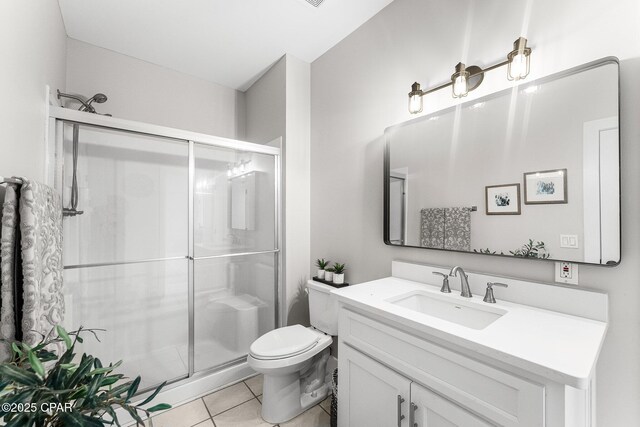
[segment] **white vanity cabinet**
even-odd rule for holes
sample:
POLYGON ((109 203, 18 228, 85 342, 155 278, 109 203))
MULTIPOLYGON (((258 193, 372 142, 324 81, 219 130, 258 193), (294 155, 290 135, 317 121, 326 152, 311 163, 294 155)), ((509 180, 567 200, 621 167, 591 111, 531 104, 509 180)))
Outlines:
POLYGON ((491 427, 491 424, 479 418, 465 409, 442 397, 428 389, 412 382, 411 387, 410 418, 410 427, 449 427, 453 426, 476 427, 491 427))
POLYGON ((416 427, 410 423, 412 417, 411 404, 417 405, 414 422, 419 426, 458 426, 462 427, 498 425, 513 427, 545 426, 545 386, 499 370, 396 328, 343 307, 340 311, 339 324, 339 426, 344 427, 391 426, 416 427), (398 395, 404 402, 398 407, 398 395), (398 416, 403 417, 402 421, 398 424, 398 416))
POLYGON ((341 368, 341 384, 340 389, 341 403, 347 410, 340 413, 340 425, 357 426, 439 427, 463 426, 468 427, 487 427, 491 425, 461 407, 414 382, 348 346, 341 348, 341 358, 345 358, 341 368))
POLYGON ((339 417, 341 426, 390 426, 409 427, 407 414, 409 406, 411 381, 403 376, 348 346, 343 346, 340 350, 339 387, 340 405, 344 405, 346 411, 341 411, 339 417))
POLYGON ((489 426, 522 427, 595 427, 595 368, 607 327, 607 294, 575 288, 555 287, 469 273, 473 298, 463 298, 456 292, 443 295, 438 285, 418 282, 412 277, 431 277, 433 271, 443 272, 442 268, 421 265, 415 267, 394 261, 394 276, 332 291, 339 303, 338 356, 339 371, 338 392, 338 426, 343 427, 462 427, 489 426), (501 291, 499 297, 512 299, 490 304, 483 302, 480 293, 487 281, 509 282, 509 288, 501 291), (434 301, 432 305, 416 306, 397 303, 417 294, 434 301), (477 311, 493 314, 492 322, 481 323, 477 311), (537 306, 522 304, 524 300, 536 302, 537 306))

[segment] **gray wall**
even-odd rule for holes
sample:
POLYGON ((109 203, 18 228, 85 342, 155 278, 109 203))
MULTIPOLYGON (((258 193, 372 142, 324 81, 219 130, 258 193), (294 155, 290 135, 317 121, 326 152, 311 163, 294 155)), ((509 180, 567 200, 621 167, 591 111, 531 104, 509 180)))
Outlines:
POLYGON ((0 53, 2 59, 0 69, 0 90, 4 102, 0 103, 0 176, 20 175, 41 181, 45 180, 45 129, 47 113, 45 85, 49 85, 55 94, 55 89, 65 90, 65 62, 66 34, 57 1, 42 1, 3 0, 0 4, 0 53))
MULTIPOLYGON (((623 244, 621 265, 615 268, 580 266, 580 285, 607 291, 610 297, 610 328, 598 363, 597 418, 600 426, 640 425, 640 336, 639 332, 640 270, 640 224, 638 218, 640 199, 639 138, 640 94, 640 43, 636 26, 640 16, 640 3, 628 0, 613 3, 601 0, 587 2, 542 0, 523 1, 397 0, 312 64, 311 191, 311 254, 309 270, 313 259, 323 257, 347 262, 347 281, 356 283, 390 275, 390 261, 398 259, 449 266, 460 264, 470 270, 552 282, 554 265, 550 263, 384 246, 382 239, 382 188, 383 132, 386 127, 409 119, 406 94, 415 80, 428 87, 447 81, 458 61, 485 66, 502 59, 518 35, 529 37, 533 48, 531 80, 609 55, 621 58, 621 124, 623 244)), ((469 100, 509 87, 502 69, 488 74, 483 85, 469 96, 469 100)), ((447 89, 425 97, 425 114, 457 104, 447 89)))
POLYGON ((239 91, 118 53, 69 38, 67 53, 67 90, 72 93, 78 93, 88 97, 100 91, 110 98, 105 104, 96 105, 96 109, 102 113, 110 113, 115 117, 155 124, 235 139, 243 139, 245 122, 244 93, 239 91))
POLYGON ((283 57, 268 70, 245 92, 246 112, 246 128, 245 132, 247 141, 264 144, 285 135, 286 131, 286 58, 283 57))
POLYGON ((308 324, 309 320, 307 296, 304 289, 309 278, 307 269, 310 247, 310 80, 310 65, 290 55, 285 55, 264 74, 246 93, 246 106, 247 110, 246 129, 247 140, 252 142, 267 143, 282 136, 282 176, 285 184, 282 196, 283 208, 283 255, 284 259, 282 275, 284 292, 286 300, 281 312, 282 319, 285 324, 308 324))

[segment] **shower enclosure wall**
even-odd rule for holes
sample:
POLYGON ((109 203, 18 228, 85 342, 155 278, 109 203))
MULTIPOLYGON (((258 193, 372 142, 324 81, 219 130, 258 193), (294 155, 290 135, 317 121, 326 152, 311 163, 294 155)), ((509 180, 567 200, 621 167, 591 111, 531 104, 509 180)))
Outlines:
POLYGON ((279 148, 231 140, 52 107, 55 126, 55 172, 52 178, 62 195, 65 208, 70 204, 73 168, 73 124, 79 127, 77 170, 78 208, 83 214, 63 219, 66 310, 65 326, 74 330, 80 326, 104 329, 99 335, 101 343, 87 337, 82 350, 96 355, 105 361, 123 360, 122 371, 129 376, 141 375, 145 390, 164 381, 177 382, 201 373, 211 373, 245 361, 249 346, 256 338, 278 325, 279 258, 279 148))

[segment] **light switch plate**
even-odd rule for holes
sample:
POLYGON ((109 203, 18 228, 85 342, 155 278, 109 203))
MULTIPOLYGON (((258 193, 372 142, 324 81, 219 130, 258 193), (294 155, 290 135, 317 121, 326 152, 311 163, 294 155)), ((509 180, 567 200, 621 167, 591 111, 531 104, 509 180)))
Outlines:
POLYGON ((560 235, 560 247, 563 248, 568 248, 577 249, 579 248, 578 237, 577 235, 560 235))
POLYGON ((567 262, 555 262, 555 281, 558 283, 577 285, 579 284, 579 280, 578 265, 573 263, 567 262))

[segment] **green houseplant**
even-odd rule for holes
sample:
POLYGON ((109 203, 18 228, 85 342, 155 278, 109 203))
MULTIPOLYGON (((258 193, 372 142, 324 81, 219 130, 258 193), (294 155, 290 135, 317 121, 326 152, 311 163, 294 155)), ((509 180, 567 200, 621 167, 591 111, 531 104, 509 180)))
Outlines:
POLYGON ((534 258, 546 259, 550 258, 550 254, 548 253, 544 242, 540 241, 534 242, 534 239, 529 239, 528 243, 525 243, 522 247, 517 249, 514 251, 509 251, 512 255, 517 257, 534 258))
MULTIPOLYGON (((512 256, 519 257, 530 258, 549 259, 551 256, 546 247, 545 243, 541 241, 534 241, 533 239, 529 239, 528 243, 526 243, 521 247, 513 251, 508 251, 512 256)), ((472 250, 477 253, 494 255, 498 253, 487 248, 486 249, 472 250)), ((506 255, 501 250, 500 255, 506 255)))
POLYGON ((343 264, 338 263, 334 263, 333 270, 334 270, 333 277, 333 283, 336 284, 343 284, 344 282, 344 271, 346 270, 344 262, 343 264))
POLYGON ((324 258, 320 259, 316 259, 316 266, 318 267, 317 276, 320 280, 325 278, 325 270, 328 265, 329 265, 330 261, 326 260, 324 258))
POLYGON ((90 332, 97 338, 96 329, 80 329, 67 333, 62 327, 58 326, 33 347, 19 342, 12 343, 12 359, 0 365, 0 421, 4 421, 6 427, 85 427, 102 427, 106 425, 120 425, 115 409, 119 406, 128 412, 138 425, 144 425, 142 414, 147 417, 153 412, 171 408, 166 404, 158 404, 146 409, 142 407, 153 400, 166 383, 159 386, 143 402, 133 405, 131 401, 137 391, 141 380, 140 376, 131 381, 127 380, 124 375, 113 373, 123 361, 104 366, 99 359, 85 353, 77 360, 75 351, 76 345, 83 342, 82 333, 90 332), (60 356, 50 350, 53 345, 64 345, 66 350, 60 356))

